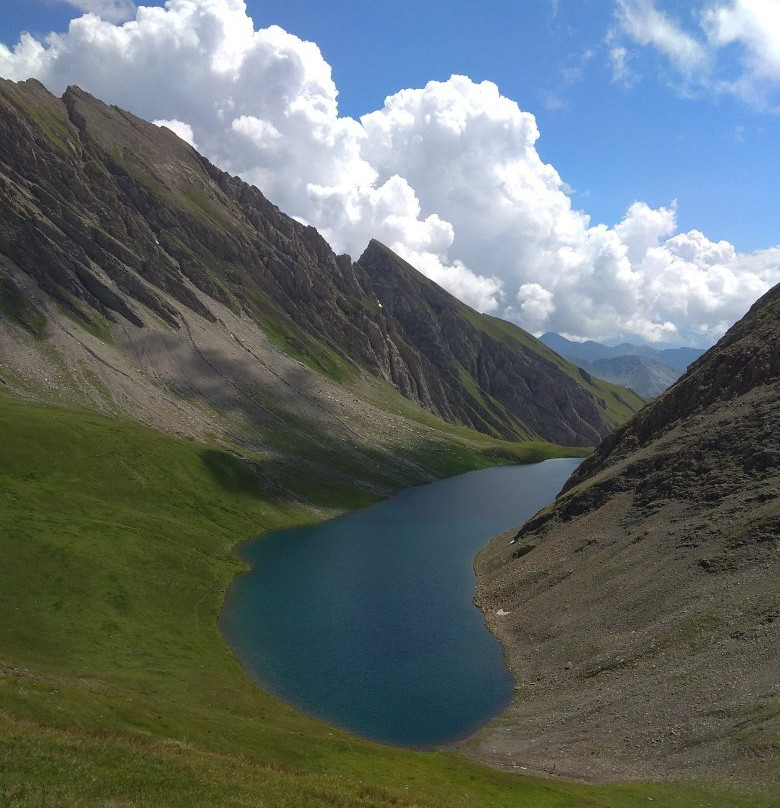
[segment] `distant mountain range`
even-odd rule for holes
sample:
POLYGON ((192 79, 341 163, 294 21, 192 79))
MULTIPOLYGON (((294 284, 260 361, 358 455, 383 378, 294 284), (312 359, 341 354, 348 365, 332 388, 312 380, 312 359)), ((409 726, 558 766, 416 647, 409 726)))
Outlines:
POLYGON ((561 355, 573 361, 581 367, 599 378, 630 388, 646 398, 654 398, 674 383, 688 366, 705 352, 701 349, 686 347, 667 349, 656 349, 650 346, 625 343, 615 346, 609 346, 593 341, 575 342, 551 331, 540 336, 540 341, 561 355))
POLYGON ((705 350, 689 347, 683 347, 667 349, 656 349, 650 346, 627 343, 622 343, 616 346, 610 346, 590 340, 582 342, 571 341, 560 335, 552 332, 548 332, 539 337, 541 341, 563 356, 590 361, 626 356, 643 356, 677 369, 684 370, 694 361, 704 354, 705 350))
POLYGON ((632 355, 622 355, 589 361, 581 359, 572 361, 594 376, 629 388, 645 398, 654 398, 668 388, 682 375, 683 371, 661 363, 644 356, 632 355))

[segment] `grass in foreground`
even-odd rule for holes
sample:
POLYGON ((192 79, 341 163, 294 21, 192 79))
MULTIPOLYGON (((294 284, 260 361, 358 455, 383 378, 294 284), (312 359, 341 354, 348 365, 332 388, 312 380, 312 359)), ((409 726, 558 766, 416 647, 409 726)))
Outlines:
POLYGON ((672 808, 704 805, 768 808, 769 801, 682 786, 640 784, 597 787, 504 774, 476 766, 453 753, 413 753, 364 742, 300 714, 261 691, 249 681, 215 629, 225 587, 241 567, 231 549, 258 532, 308 521, 312 516, 298 504, 273 495, 253 471, 236 458, 200 444, 172 439, 138 425, 78 412, 0 401, 0 669, 0 806, 457 806, 606 806, 627 808, 654 803, 672 808))

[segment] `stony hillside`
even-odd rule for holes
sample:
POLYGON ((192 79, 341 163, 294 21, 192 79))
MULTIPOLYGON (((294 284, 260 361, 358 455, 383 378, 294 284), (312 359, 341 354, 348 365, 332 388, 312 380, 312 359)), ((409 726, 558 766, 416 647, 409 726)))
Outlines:
POLYGON ((482 734, 472 750, 481 758, 506 766, 526 766, 587 777, 702 777, 760 783, 770 790, 778 785, 780 706, 778 697, 780 486, 780 286, 774 288, 667 392, 607 438, 576 471, 554 504, 515 532, 496 539, 479 558, 480 602, 502 643, 518 683, 512 708, 482 734))
POLYGON ((474 429, 496 439, 550 441, 567 445, 593 445, 641 404, 627 391, 588 378, 517 327, 494 323, 460 303, 375 241, 357 262, 335 254, 317 232, 283 214, 256 189, 218 170, 172 133, 105 104, 74 87, 57 100, 35 81, 0 83, 0 348, 0 376, 7 391, 34 398, 60 399, 130 416, 182 434, 228 436, 232 442, 252 444, 274 430, 302 443, 325 432, 357 445, 419 432, 426 412, 449 423, 474 429), (410 415, 401 395, 420 408, 411 426, 399 414, 410 415))

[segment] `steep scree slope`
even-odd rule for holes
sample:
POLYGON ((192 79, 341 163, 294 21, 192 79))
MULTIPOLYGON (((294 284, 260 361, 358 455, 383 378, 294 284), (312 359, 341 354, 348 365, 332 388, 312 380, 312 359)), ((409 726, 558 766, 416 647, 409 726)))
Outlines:
POLYGON ((479 600, 517 678, 516 696, 508 712, 481 735, 473 753, 500 765, 534 767, 579 775, 616 778, 692 776, 741 780, 769 790, 778 786, 778 670, 780 494, 780 285, 771 290, 667 392, 610 435, 575 472, 556 501, 515 532, 496 538, 478 560, 479 600))

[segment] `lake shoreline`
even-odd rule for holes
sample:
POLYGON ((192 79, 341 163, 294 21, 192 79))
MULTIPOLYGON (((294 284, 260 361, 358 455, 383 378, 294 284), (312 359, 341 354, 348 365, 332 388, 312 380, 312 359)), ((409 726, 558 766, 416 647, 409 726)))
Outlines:
MULTIPOLYGON (((247 674, 262 688, 292 708, 343 731, 377 743, 415 750, 457 749, 510 706, 515 684, 504 659, 504 650, 476 604, 477 579, 473 559, 496 531, 477 526, 487 518, 487 526, 512 524, 551 501, 580 458, 556 459, 540 463, 493 467, 410 488, 368 508, 311 525, 272 532, 244 543, 235 551, 247 566, 228 586, 219 619, 219 631, 247 674), (284 589, 261 593, 261 619, 243 601, 255 578, 283 568, 284 589), (417 598, 396 624, 391 621, 392 600, 376 600, 375 588, 406 589, 405 597, 417 598), (259 653, 247 639, 247 625, 261 620, 250 630, 282 638, 282 645, 259 653), (356 525, 365 532, 355 548, 340 534, 356 525), (351 630, 367 647, 352 647, 342 622, 352 619, 351 630), (421 540, 405 536, 415 518, 422 518, 421 540), (317 671, 308 678, 297 669, 296 655, 317 671), (466 543, 457 560, 450 558, 461 530, 466 543), (312 625, 311 611, 325 615, 326 629, 312 625), (535 497, 534 504, 521 513, 519 495, 535 497), (319 542, 310 531, 332 543, 322 556, 319 542), (469 499, 468 491, 476 485, 486 489, 469 499), (484 502, 486 491, 497 500, 489 507, 484 502), (302 574, 310 575, 305 583, 289 581, 302 574), (381 715, 379 732, 368 722, 381 715), (344 574, 334 593, 327 587, 344 574), (433 496, 432 516, 425 498, 433 496), (324 641, 321 636, 324 629, 334 633, 324 641), (329 646, 342 649, 343 660, 329 646), (421 669, 408 665, 411 656, 421 669), (316 575, 302 567, 315 566, 316 575)), ((281 585, 268 576, 266 586, 281 585)))

